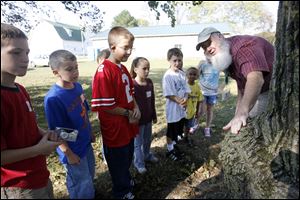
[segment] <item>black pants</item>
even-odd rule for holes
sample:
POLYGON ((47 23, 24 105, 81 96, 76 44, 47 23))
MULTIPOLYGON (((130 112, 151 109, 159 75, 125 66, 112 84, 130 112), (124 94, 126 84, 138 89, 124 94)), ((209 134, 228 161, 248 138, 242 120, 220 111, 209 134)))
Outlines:
POLYGON ((178 140, 178 135, 182 135, 185 121, 187 119, 183 118, 180 121, 172 123, 168 123, 167 126, 167 133, 166 135, 167 137, 173 139, 171 140, 177 142, 178 140))
POLYGON ((131 175, 129 169, 131 165, 133 157, 134 151, 134 139, 132 139, 129 144, 121 147, 109 147, 105 145, 103 145, 104 149, 104 152, 107 163, 111 177, 112 177, 113 189, 113 193, 115 198, 118 199, 122 198, 124 195, 132 191, 132 187, 130 183, 131 179, 131 175))

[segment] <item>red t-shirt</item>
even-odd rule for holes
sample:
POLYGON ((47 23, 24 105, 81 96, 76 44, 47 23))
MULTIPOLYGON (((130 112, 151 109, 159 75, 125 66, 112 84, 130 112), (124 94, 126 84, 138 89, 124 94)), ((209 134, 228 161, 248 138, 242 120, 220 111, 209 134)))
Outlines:
MULTIPOLYGON (((16 84, 19 88, 9 88, 1 86, 1 150, 18 149, 32 146, 38 143, 42 137, 39 132, 36 121, 35 113, 32 109, 29 96, 24 87, 18 84, 16 84)), ((47 185, 50 173, 47 169, 45 156, 40 155, 35 157, 30 158, 1 166, 1 187, 17 187, 29 189, 35 189, 44 187, 47 185)))
POLYGON ((119 107, 131 110, 133 110, 134 106, 133 95, 134 88, 132 79, 127 69, 124 65, 120 64, 119 66, 113 63, 106 59, 97 69, 94 79, 92 89, 92 111, 97 111, 100 122, 101 131, 103 139, 104 144, 110 147, 120 147, 126 145, 135 137, 138 132, 138 124, 130 124, 127 117, 119 115, 115 115, 105 112, 105 110, 110 110, 119 107))

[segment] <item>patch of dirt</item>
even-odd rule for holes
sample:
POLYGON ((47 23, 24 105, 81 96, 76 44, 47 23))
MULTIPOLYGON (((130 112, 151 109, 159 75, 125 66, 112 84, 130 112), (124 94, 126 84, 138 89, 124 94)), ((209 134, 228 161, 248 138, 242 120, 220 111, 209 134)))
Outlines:
MULTIPOLYGON (((131 172, 136 184, 134 191, 136 198, 173 199, 179 199, 202 198, 206 199, 215 198, 228 198, 229 196, 223 186, 223 180, 221 168, 218 158, 220 151, 220 143, 224 136, 221 132, 221 127, 213 127, 212 137, 208 138, 204 136, 202 127, 191 137, 195 146, 191 147, 181 141, 178 145, 185 154, 184 159, 180 162, 172 161, 166 158, 166 140, 165 135, 166 129, 162 125, 164 121, 153 126, 153 139, 151 149, 154 154, 159 158, 159 162, 155 164, 151 163, 146 163, 147 172, 142 175, 137 173, 133 166, 131 172)), ((98 137, 97 142, 93 144, 96 160, 96 175, 95 179, 96 199, 109 199, 113 198, 112 191, 112 185, 110 175, 107 167, 103 161, 100 149, 102 145, 101 139, 98 137)), ((56 198, 68 198, 68 194, 66 190, 65 181, 65 173, 63 167, 60 165, 56 155, 52 155, 48 160, 49 168, 56 198)))

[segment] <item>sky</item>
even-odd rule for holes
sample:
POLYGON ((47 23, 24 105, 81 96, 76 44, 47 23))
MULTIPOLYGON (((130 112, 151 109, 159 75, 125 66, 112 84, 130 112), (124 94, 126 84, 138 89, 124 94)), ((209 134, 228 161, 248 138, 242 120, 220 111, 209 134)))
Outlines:
MULTIPOLYGON (((104 22, 102 31, 110 28, 114 17, 121 13, 125 9, 129 11, 131 15, 138 19, 145 19, 150 22, 150 25, 170 25, 170 21, 165 13, 161 12, 161 17, 158 22, 155 18, 155 12, 151 11, 147 4, 147 2, 143 1, 90 1, 94 4, 98 6, 101 12, 106 12, 103 16, 103 20, 104 22)), ((74 20, 74 18, 71 13, 64 10, 61 6, 55 6, 55 9, 60 9, 63 14, 59 21, 63 23, 70 24, 78 26, 78 21, 74 20)), ((266 9, 268 9, 272 14, 274 18, 275 24, 277 20, 278 1, 263 1, 262 3, 266 5, 266 9)), ((54 4, 58 2, 53 1, 49 4, 54 4)), ((184 23, 185 21, 181 22, 184 23)))
MULTIPOLYGON (((138 18, 142 18, 146 19, 150 22, 149 17, 153 22, 154 20, 156 24, 151 24, 154 25, 165 25, 170 24, 170 21, 164 13, 161 13, 162 17, 160 21, 156 22, 155 17, 155 12, 151 12, 145 1, 113 1, 96 1, 98 2, 94 2, 100 9, 102 11, 106 12, 103 18, 104 22, 105 22, 103 30, 108 29, 109 29, 113 20, 113 18, 125 9, 127 9, 130 13, 133 16, 137 19, 138 18)), ((278 1, 264 1, 261 3, 265 4, 267 9, 271 12, 274 17, 275 21, 277 20, 278 1)))

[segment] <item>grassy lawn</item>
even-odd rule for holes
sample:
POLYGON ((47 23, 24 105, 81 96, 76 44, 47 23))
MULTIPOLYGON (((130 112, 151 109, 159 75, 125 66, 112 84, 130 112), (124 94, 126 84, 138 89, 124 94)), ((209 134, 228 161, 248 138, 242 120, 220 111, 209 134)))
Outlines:
MULTIPOLYGON (((147 166, 150 170, 144 175, 140 175, 133 171, 133 175, 137 182, 136 193, 137 197, 144 198, 165 198, 176 186, 180 182, 192 174, 199 168, 208 165, 212 159, 218 164, 218 154, 220 150, 220 143, 224 136, 224 134, 221 129, 230 119, 233 115, 235 107, 236 86, 234 81, 230 80, 229 84, 226 87, 230 90, 231 96, 225 101, 219 100, 215 107, 213 125, 213 136, 209 139, 205 138, 199 129, 197 134, 193 135, 193 140, 196 145, 196 149, 191 149, 184 146, 183 149, 187 155, 184 164, 175 165, 165 158, 165 133, 166 129, 165 108, 165 99, 162 94, 161 80, 164 73, 168 68, 168 63, 165 59, 159 60, 150 60, 151 68, 149 77, 153 80, 155 89, 156 101, 156 107, 158 119, 158 123, 153 125, 153 134, 152 151, 158 156, 160 160, 159 164, 147 166)), ((45 120, 43 100, 46 93, 56 80, 49 67, 30 68, 25 77, 18 77, 16 81, 24 85, 29 93, 38 117, 38 123, 42 128, 47 128, 47 124, 45 120)), ((103 164, 100 148, 102 144, 99 134, 99 123, 95 113, 90 113, 90 120, 94 131, 97 137, 96 143, 93 144, 96 158, 96 175, 95 182, 96 186, 97 198, 112 198, 111 183, 108 171, 107 166, 103 164)), ((63 169, 59 162, 55 153, 48 156, 48 167, 51 173, 51 177, 54 187, 54 191, 56 198, 65 198, 67 195, 65 184, 65 174, 63 169)), ((95 62, 86 62, 79 62, 80 82, 84 88, 87 99, 91 101, 91 80, 97 67, 95 62)), ((195 59, 184 60, 184 69, 193 66, 197 66, 199 60, 195 59)), ((220 84, 220 88, 224 87, 224 77, 221 73, 220 84)), ((131 59, 125 65, 130 68, 131 59)), ((201 124, 204 125, 204 117, 201 124)))

